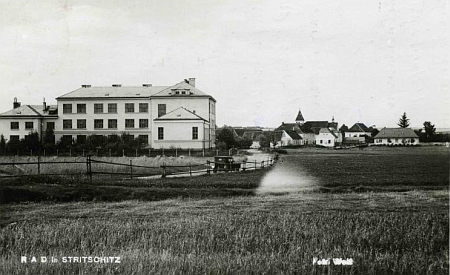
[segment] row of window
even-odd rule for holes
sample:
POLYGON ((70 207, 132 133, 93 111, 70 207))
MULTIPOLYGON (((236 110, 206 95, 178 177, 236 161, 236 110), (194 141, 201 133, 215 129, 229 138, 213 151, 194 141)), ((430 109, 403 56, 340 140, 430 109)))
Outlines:
MULTIPOLYGON (((94 119, 94 129, 103 129, 105 128, 104 121, 103 119, 94 119)), ((110 129, 117 129, 118 121, 117 119, 108 119, 107 122, 107 128, 110 129)), ((86 119, 80 119, 76 120, 77 125, 77 129, 86 129, 86 119)), ((73 129, 72 120, 68 119, 64 119, 63 122, 63 129, 73 129)), ((125 119, 125 128, 135 128, 135 120, 133 119, 125 119)), ((147 119, 139 119, 139 128, 148 128, 149 126, 149 120, 147 119)))
MULTIPOLYGON (((10 125, 11 130, 18 130, 20 129, 19 124, 19 122, 11 122, 10 125)), ((34 122, 25 122, 25 129, 33 129, 34 127, 34 122)))
MULTIPOLYGON (((104 108, 104 104, 102 103, 94 103, 94 113, 98 114, 105 113, 104 108)), ((86 114, 87 112, 86 104, 76 104, 76 113, 86 114)), ((125 103, 125 113, 134 113, 135 111, 135 103, 125 103)), ((117 113, 117 103, 108 103, 107 106, 107 113, 117 113)), ((72 104, 63 104, 63 112, 64 114, 68 114, 73 113, 72 104)), ((139 103, 139 113, 148 113, 148 103, 139 103)))
MULTIPOLYGON (((320 140, 320 144, 323 144, 324 143, 323 140, 320 140)), ((328 144, 331 144, 331 140, 328 140, 328 144)), ((325 141, 326 141, 326 140, 325 139, 325 141)))

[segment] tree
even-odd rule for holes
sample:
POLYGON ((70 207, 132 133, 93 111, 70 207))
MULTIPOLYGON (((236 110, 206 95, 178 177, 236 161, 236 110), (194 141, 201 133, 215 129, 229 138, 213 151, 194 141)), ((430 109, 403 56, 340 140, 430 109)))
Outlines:
POLYGON ((423 124, 425 133, 425 137, 426 141, 433 141, 433 137, 434 137, 436 133, 435 132, 436 130, 435 125, 431 124, 431 122, 429 121, 425 121, 423 124))
POLYGON ((224 143, 227 150, 235 146, 236 144, 233 133, 231 128, 225 127, 221 130, 221 131, 217 137, 216 142, 216 146, 217 146, 224 143))
POLYGON ((345 132, 348 131, 349 127, 344 124, 339 128, 340 133, 341 131, 343 142, 345 142, 345 132))
POLYGON ((248 149, 252 146, 253 142, 253 140, 247 137, 238 137, 236 140, 236 144, 239 148, 244 149, 248 149))
POLYGON ((43 147, 46 152, 46 154, 53 154, 56 150, 55 139, 54 130, 51 128, 47 128, 42 139, 42 141, 43 147))
POLYGON ((404 113, 399 120, 398 124, 396 124, 402 128, 406 128, 410 125, 409 120, 407 117, 406 112, 404 112, 404 113))

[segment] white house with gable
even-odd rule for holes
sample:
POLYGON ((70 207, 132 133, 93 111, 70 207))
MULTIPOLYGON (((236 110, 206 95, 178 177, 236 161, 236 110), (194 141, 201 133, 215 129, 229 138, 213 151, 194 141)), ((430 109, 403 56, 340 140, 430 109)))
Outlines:
POLYGON ((342 142, 342 133, 333 128, 321 128, 319 131, 318 135, 316 135, 316 145, 327 147, 333 147, 341 144, 342 142))

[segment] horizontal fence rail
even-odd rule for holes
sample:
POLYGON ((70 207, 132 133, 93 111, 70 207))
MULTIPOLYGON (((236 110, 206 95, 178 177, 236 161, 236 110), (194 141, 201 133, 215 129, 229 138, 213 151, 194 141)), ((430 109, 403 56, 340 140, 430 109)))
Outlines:
POLYGON ((126 176, 131 179, 136 178, 147 178, 158 177, 165 178, 169 176, 191 176, 197 174, 207 174, 223 172, 244 171, 262 169, 272 166, 276 161, 276 159, 268 158, 262 161, 222 162, 206 161, 206 163, 193 163, 186 165, 168 164, 164 163, 158 166, 151 166, 134 164, 131 158, 128 163, 124 163, 94 159, 89 155, 82 161, 43 161, 38 156, 36 161, 12 161, 0 163, 0 178, 7 178, 31 176, 85 176, 91 183, 94 175, 126 176), (43 168, 49 166, 55 169, 48 169, 43 171, 43 168))

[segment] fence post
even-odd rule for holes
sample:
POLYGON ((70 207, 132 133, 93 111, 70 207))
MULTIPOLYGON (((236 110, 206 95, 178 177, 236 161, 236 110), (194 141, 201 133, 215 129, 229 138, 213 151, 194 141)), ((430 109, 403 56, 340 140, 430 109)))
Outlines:
POLYGON ((57 157, 59 157, 59 149, 57 149, 57 157))
POLYGON ((133 179, 133 170, 132 161, 130 158, 130 179, 133 179))
POLYGON ((191 155, 191 149, 189 147, 189 158, 191 155))
POLYGON ((164 148, 162 148, 162 155, 160 156, 164 156, 164 148))
POLYGON ((85 157, 85 149, 83 149, 82 152, 82 156, 85 157))
POLYGON ((210 167, 210 162, 211 161, 207 160, 207 174, 210 175, 210 169, 211 165, 210 167))
POLYGON ((166 167, 164 162, 162 166, 161 165, 162 171, 162 176, 161 174, 162 178, 164 178, 166 177, 166 167))
POLYGON ((43 153, 44 158, 46 155, 46 150, 44 148, 43 153))
POLYGON ((178 157, 178 152, 176 147, 175 150, 175 157, 178 157))
POLYGON ((92 183, 92 170, 91 161, 91 157, 89 154, 88 159, 88 173, 90 181, 91 185, 92 183))
POLYGON ((109 157, 111 157, 111 149, 109 149, 109 157))
POLYGON ((72 157, 72 150, 70 148, 69 152, 69 156, 72 157))
POLYGON ((265 168, 264 167, 264 159, 261 163, 261 169, 265 168))
POLYGON ((34 150, 30 149, 30 156, 33 156, 33 151, 34 150))
POLYGON ((203 147, 202 154, 204 158, 205 155, 205 149, 203 147))
POLYGON ((39 155, 37 160, 38 170, 38 175, 40 175, 40 159, 39 155))
POLYGON ((191 177, 192 175, 192 173, 191 164, 189 164, 189 173, 191 177))
POLYGON ((243 164, 242 167, 242 171, 244 171, 245 173, 246 167, 246 161, 244 160, 242 164, 243 164))
POLYGON ((138 151, 139 150, 135 149, 135 156, 137 159, 138 155, 138 151))
POLYGON ((254 163, 255 167, 255 171, 257 168, 257 161, 255 159, 254 163))
POLYGON ((151 149, 149 147, 148 152, 148 157, 151 157, 151 149))

